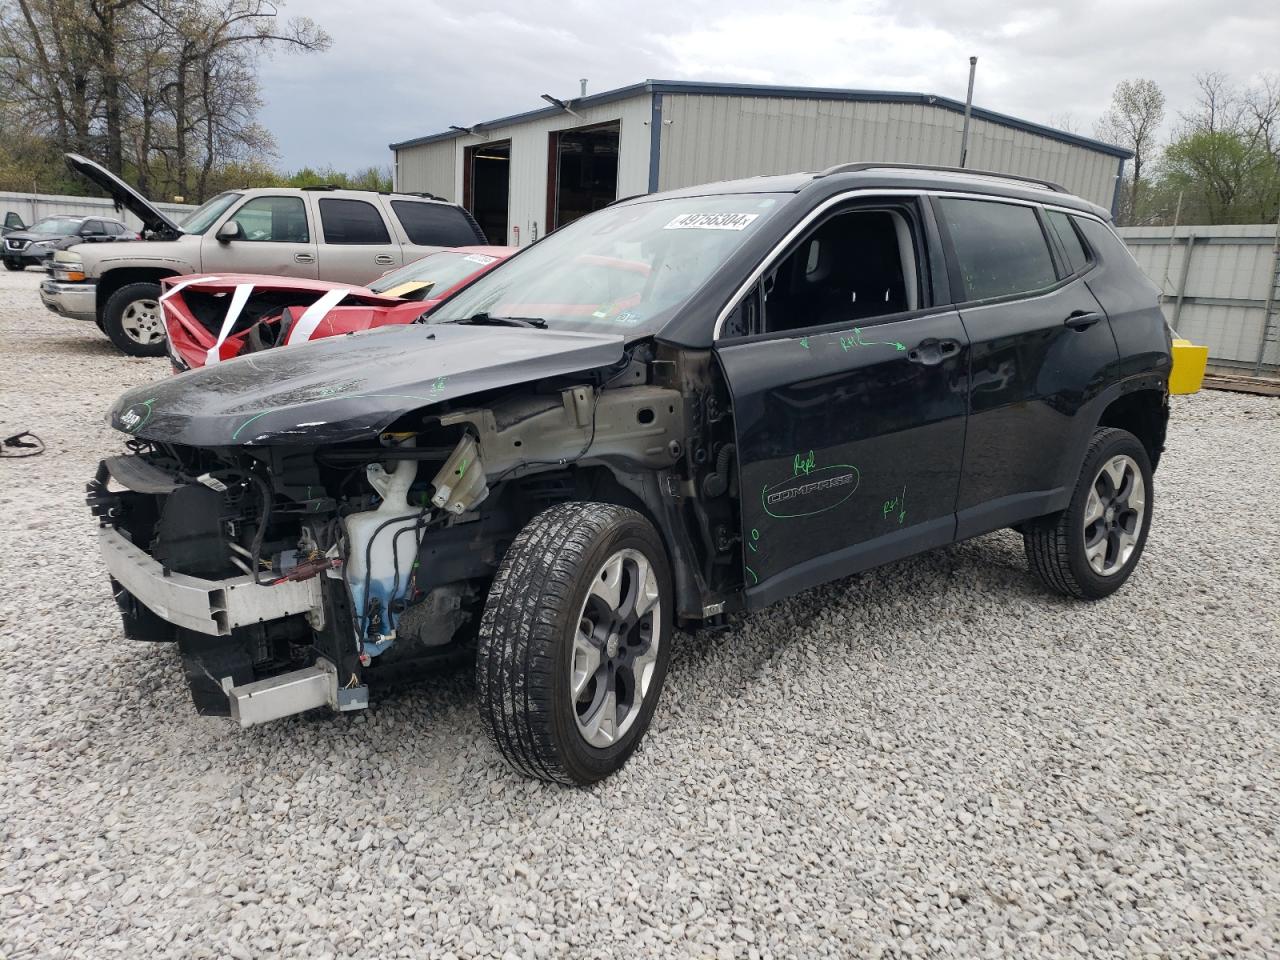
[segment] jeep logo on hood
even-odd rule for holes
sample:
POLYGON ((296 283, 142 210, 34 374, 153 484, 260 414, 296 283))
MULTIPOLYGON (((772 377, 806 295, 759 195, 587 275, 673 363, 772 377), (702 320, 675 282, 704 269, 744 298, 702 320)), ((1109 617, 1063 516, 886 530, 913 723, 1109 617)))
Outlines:
POLYGON ((119 416, 120 428, 128 432, 134 433, 148 422, 152 414, 152 405, 155 401, 155 397, 146 401, 134 404, 126 408, 119 416))
POLYGON ((761 495, 763 508, 769 516, 777 518, 792 518, 810 516, 827 511, 843 503, 851 497, 859 485, 860 473, 853 465, 837 464, 808 470, 779 483, 763 486, 761 495))

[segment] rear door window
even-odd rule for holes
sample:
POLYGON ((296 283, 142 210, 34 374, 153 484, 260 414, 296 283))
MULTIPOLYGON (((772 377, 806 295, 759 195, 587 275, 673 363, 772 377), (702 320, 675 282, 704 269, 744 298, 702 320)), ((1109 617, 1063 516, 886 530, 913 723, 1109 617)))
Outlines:
POLYGON ((91 219, 86 221, 80 231, 80 235, 101 235, 107 233, 102 221, 91 219))
POLYGON ((366 201, 336 198, 324 198, 318 201, 325 242, 331 244, 365 245, 390 244, 391 240, 384 222, 376 207, 366 201))
POLYGON ((390 204, 406 235, 412 244, 430 246, 464 246, 484 242, 477 237, 477 232, 461 209, 448 204, 397 200, 392 200, 390 204))
POLYGON ((1091 263, 1092 259, 1072 223, 1072 217, 1059 211, 1048 210, 1046 214, 1046 221, 1058 240, 1066 258, 1069 271, 1072 275, 1082 272, 1091 263))
POLYGON ((963 290, 963 301, 978 301, 1036 292, 1055 285, 1057 277, 1047 241, 1034 207, 993 201, 941 197, 938 201, 945 227, 949 233, 963 290))

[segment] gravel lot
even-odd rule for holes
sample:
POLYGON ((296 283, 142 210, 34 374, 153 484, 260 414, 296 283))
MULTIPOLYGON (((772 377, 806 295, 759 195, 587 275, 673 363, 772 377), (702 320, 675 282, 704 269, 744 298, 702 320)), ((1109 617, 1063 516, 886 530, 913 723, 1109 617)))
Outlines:
POLYGON ((1178 401, 1146 556, 1130 584, 1112 599, 1088 606, 1049 597, 1031 578, 1014 534, 996 534, 807 593, 724 632, 680 636, 654 729, 622 775, 586 792, 529 783, 509 772, 486 741, 463 669, 351 717, 285 721, 244 732, 193 712, 173 649, 123 641, 81 496, 99 456, 120 447, 101 410, 120 389, 167 375, 167 361, 124 359, 93 326, 53 317, 39 305, 36 273, 0 275, 0 419, 41 434, 49 451, 37 459, 0 461, 3 673, 0 821, 0 957, 511 957, 1120 956, 1280 956, 1280 400, 1210 393, 1178 401))

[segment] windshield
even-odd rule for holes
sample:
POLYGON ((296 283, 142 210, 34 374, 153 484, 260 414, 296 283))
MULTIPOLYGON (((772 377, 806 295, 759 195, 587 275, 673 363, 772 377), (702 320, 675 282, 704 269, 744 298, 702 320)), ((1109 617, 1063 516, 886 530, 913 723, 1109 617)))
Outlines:
POLYGON ((551 328, 596 331, 618 330, 631 334, 656 332, 763 222, 783 205, 783 194, 733 194, 716 196, 669 198, 605 208, 558 230, 508 262, 487 273, 428 317, 427 323, 458 322, 482 313, 495 317, 540 318, 551 328))
POLYGON ((440 251, 426 256, 397 270, 393 270, 369 285, 368 289, 376 293, 390 292, 394 296, 439 296, 460 282, 499 259, 487 254, 440 251), (412 287, 401 292, 396 289, 401 287, 412 287))
POLYGON ((80 220, 63 217, 51 217, 39 221, 29 228, 29 232, 37 234, 61 236, 74 233, 80 225, 80 220))
POLYGON ((201 234, 210 227, 233 202, 242 195, 238 193, 223 193, 211 198, 181 221, 179 225, 183 232, 189 234, 201 234))

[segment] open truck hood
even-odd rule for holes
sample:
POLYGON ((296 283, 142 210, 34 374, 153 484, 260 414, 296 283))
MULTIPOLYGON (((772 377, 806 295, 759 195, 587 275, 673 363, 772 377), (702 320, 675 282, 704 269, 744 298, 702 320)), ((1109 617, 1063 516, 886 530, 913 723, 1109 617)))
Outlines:
POLYGON ((118 430, 147 439, 195 446, 336 444, 374 436, 404 414, 432 404, 478 392, 606 366, 621 359, 625 342, 623 336, 523 328, 413 324, 318 340, 281 350, 263 351, 183 374, 124 393, 110 409, 108 420, 118 430))
POLYGON ((171 219, 127 183, 96 162, 75 153, 66 153, 65 160, 71 170, 85 177, 110 195, 118 208, 123 207, 140 219, 146 230, 177 235, 182 233, 181 228, 171 219))

